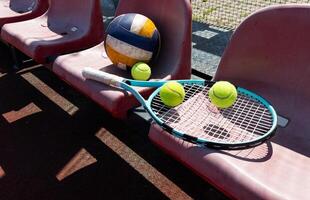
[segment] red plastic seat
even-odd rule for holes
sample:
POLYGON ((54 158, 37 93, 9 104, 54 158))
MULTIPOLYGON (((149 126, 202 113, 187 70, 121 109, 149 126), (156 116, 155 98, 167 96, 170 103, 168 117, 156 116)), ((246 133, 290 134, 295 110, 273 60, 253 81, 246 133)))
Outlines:
MULTIPOLYGON (((151 78, 162 79, 190 78, 191 50, 191 8, 189 0, 121 0, 116 11, 116 15, 127 13, 139 13, 148 17, 154 21, 161 35, 162 44, 159 56, 152 65, 153 71, 151 78), (163 11, 168 9, 169 12, 163 11)), ((90 80, 85 80, 82 76, 81 72, 84 67, 92 67, 115 74, 128 77, 130 73, 119 69, 112 65, 111 61, 106 56, 103 42, 97 46, 87 50, 72 54, 60 56, 55 61, 53 67, 53 71, 64 80, 91 98, 112 114, 115 118, 124 118, 129 109, 138 104, 132 95, 90 80)), ((138 88, 142 95, 147 96, 152 90, 148 88, 138 88)))
POLYGON ((39 16, 43 14, 48 8, 48 0, 2 0, 4 1, 0 1, 0 30, 4 24, 22 21, 28 20, 39 16))
POLYGON ((237 199, 309 199, 310 183, 310 120, 309 116, 310 110, 310 91, 308 87, 310 83, 310 58, 309 54, 310 44, 310 5, 288 5, 267 8, 259 11, 248 18, 237 28, 223 56, 214 80, 229 80, 236 84, 255 91, 268 99, 274 106, 279 114, 289 119, 288 125, 283 128, 279 127, 275 136, 271 141, 251 149, 239 151, 219 151, 198 147, 179 140, 169 135, 155 125, 152 126, 149 136, 152 141, 161 148, 194 171, 206 180, 213 184, 230 197, 237 199))
POLYGON ((103 24, 99 0, 89 0, 86 4, 84 0, 50 0, 50 6, 47 12, 43 15, 34 19, 26 21, 4 25, 1 33, 2 39, 9 43, 39 63, 45 63, 55 56, 76 51, 81 49, 90 47, 99 43, 103 37, 103 24))

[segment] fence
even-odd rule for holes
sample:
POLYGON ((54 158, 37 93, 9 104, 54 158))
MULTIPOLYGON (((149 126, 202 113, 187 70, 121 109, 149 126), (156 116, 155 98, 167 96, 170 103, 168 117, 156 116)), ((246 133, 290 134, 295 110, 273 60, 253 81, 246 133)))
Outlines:
POLYGON ((265 7, 269 5, 283 4, 292 3, 310 3, 310 0, 192 0, 193 14, 193 20, 196 21, 205 23, 219 27, 227 29, 233 29, 246 17, 250 14, 258 9, 265 7))

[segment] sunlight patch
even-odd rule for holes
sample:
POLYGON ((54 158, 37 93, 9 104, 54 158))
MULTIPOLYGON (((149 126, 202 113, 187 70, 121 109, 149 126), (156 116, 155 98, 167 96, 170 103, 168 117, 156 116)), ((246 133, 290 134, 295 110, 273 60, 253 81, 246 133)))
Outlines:
POLYGON ((4 177, 5 175, 5 173, 2 167, 0 165, 0 179, 4 177))
POLYGON ((56 178, 60 181, 80 170, 98 161, 89 153, 83 148, 76 154, 74 156, 64 167, 56 176, 56 178))
POLYGON ((15 110, 2 114, 2 115, 6 120, 8 123, 12 123, 28 116, 41 112, 42 110, 37 106, 33 103, 31 103, 17 111, 15 110))
POLYGON ((133 168, 138 172, 147 180, 151 183, 164 194, 170 199, 193 199, 184 192, 184 191, 175 184, 150 164, 122 142, 108 131, 106 129, 102 128, 96 135, 99 139, 125 161, 133 168))
POLYGON ((80 109, 72 103, 70 101, 63 97, 34 75, 32 73, 28 72, 29 73, 21 74, 22 77, 34 87, 38 90, 44 95, 57 105, 63 110, 67 113, 72 116, 73 115, 80 109))

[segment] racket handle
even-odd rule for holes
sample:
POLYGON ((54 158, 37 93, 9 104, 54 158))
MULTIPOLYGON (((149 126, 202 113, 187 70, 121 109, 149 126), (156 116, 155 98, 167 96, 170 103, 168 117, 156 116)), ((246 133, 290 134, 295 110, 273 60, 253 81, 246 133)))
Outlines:
POLYGON ((82 75, 87 79, 89 79, 97 81, 105 84, 108 85, 119 87, 120 87, 120 83, 124 80, 124 78, 101 71, 90 67, 85 67, 82 71, 82 75))

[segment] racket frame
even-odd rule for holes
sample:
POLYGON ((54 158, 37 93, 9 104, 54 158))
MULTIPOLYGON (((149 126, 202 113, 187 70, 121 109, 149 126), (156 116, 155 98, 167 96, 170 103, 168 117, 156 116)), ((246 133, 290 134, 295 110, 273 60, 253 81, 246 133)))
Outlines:
MULTIPOLYGON (((238 94, 243 94, 263 104, 268 110, 271 114, 272 118, 272 126, 267 133, 251 141, 244 142, 232 143, 214 142, 188 135, 180 132, 174 129, 170 126, 162 121, 152 110, 151 105, 152 101, 155 97, 160 91, 162 85, 169 81, 143 81, 131 80, 123 78, 103 72, 108 77, 104 81, 94 78, 94 80, 98 81, 111 86, 115 86, 121 88, 135 96, 135 97, 148 113, 155 122, 168 133, 173 135, 186 141, 202 146, 218 149, 242 149, 256 146, 262 143, 272 137, 275 133, 277 126, 277 115, 275 110, 271 104, 267 100, 260 96, 246 89, 239 87, 237 87, 238 94), (149 97, 148 99, 143 98, 141 94, 135 89, 132 87, 146 87, 157 88, 149 97)), ((215 82, 207 80, 174 80, 183 85, 186 84, 191 85, 195 84, 204 86, 208 85, 212 86, 215 82)), ((92 79, 92 77, 87 76, 87 72, 83 72, 84 77, 92 79)), ((91 69, 90 71, 96 72, 91 69)))

